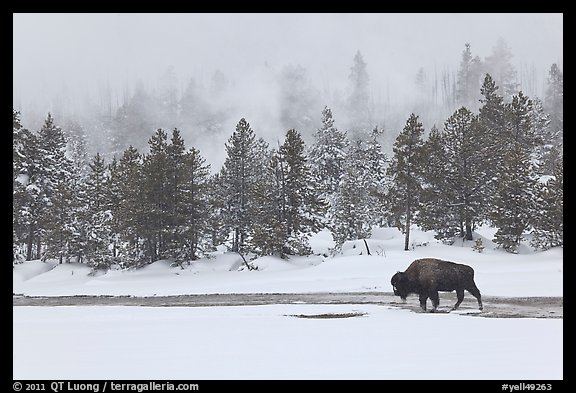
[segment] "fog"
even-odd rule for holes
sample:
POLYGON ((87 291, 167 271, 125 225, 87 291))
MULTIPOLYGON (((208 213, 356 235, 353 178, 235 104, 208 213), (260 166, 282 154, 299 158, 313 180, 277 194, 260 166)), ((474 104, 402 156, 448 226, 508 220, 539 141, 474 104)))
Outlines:
MULTIPOLYGON (((49 111, 64 117, 84 117, 96 107, 107 106, 113 112, 130 98, 138 86, 150 90, 157 89, 166 75, 171 74, 179 94, 184 93, 192 78, 200 88, 208 89, 218 69, 229 84, 224 96, 208 102, 212 110, 219 105, 229 112, 223 125, 224 131, 215 139, 202 140, 202 134, 195 133, 193 142, 186 139, 187 144, 196 144, 216 165, 224 154, 223 143, 232 132, 239 119, 245 116, 257 134, 272 141, 286 132, 286 122, 280 118, 284 103, 281 92, 283 71, 300 69, 304 83, 310 90, 310 112, 316 114, 315 122, 319 122, 323 105, 337 106, 349 89, 349 76, 354 56, 359 50, 367 66, 370 94, 379 125, 398 132, 417 98, 415 80, 418 70, 423 69, 431 76, 448 71, 453 75, 457 72, 465 44, 470 42, 473 54, 483 58, 489 56, 498 39, 504 39, 513 53, 512 61, 520 79, 529 74, 532 79, 524 87, 529 95, 542 95, 548 71, 553 62, 563 66, 563 15, 550 13, 488 14, 375 14, 350 13, 224 14, 13 14, 13 107, 21 112, 24 126, 36 128, 49 111)), ((347 114, 334 110, 335 125, 344 124, 347 114)), ((428 116, 429 123, 438 119, 428 116)), ((313 130, 301 130, 309 135, 313 130)))

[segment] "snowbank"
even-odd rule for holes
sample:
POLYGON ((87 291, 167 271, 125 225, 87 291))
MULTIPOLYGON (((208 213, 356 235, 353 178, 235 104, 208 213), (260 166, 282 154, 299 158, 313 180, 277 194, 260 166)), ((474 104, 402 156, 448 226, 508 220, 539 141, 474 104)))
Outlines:
POLYGON ((218 251, 209 258, 196 261, 182 267, 172 267, 168 261, 158 261, 144 268, 132 271, 112 270, 103 275, 91 276, 89 267, 79 264, 58 264, 50 262, 31 261, 15 266, 13 270, 13 292, 17 294, 52 296, 63 295, 128 295, 143 296, 218 293, 259 293, 392 291, 389 278, 397 271, 403 271, 414 259, 428 257, 440 258, 470 265, 475 269, 477 284, 483 295, 512 296, 563 296, 563 251, 557 248, 543 252, 536 252, 522 246, 520 254, 510 254, 496 247, 490 240, 493 236, 493 228, 485 228, 475 233, 475 238, 481 237, 485 248, 481 254, 472 250, 473 242, 458 242, 452 245, 446 245, 433 239, 433 232, 426 232, 413 228, 411 239, 411 249, 404 252, 404 237, 396 228, 377 228, 367 242, 371 252, 370 257, 362 240, 344 243, 341 254, 333 257, 324 257, 334 245, 329 232, 323 231, 311 240, 311 246, 318 255, 306 257, 296 257, 286 260, 275 257, 262 257, 251 262, 258 270, 245 270, 241 257, 237 254, 218 251))

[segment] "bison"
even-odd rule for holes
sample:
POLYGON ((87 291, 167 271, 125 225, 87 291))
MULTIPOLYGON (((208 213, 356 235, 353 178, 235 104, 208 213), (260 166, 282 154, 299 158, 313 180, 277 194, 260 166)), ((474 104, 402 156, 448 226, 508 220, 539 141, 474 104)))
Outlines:
POLYGON ((426 312, 426 303, 428 298, 431 299, 433 307, 432 312, 436 311, 439 304, 439 296, 438 291, 450 292, 455 290, 457 295, 457 301, 451 310, 456 310, 460 305, 464 298, 464 290, 466 290, 477 299, 480 311, 483 309, 480 292, 477 287, 474 281, 474 270, 469 266, 432 258, 416 259, 404 272, 398 272, 392 276, 391 281, 395 296, 400 296, 404 302, 409 294, 418 294, 421 308, 426 312))

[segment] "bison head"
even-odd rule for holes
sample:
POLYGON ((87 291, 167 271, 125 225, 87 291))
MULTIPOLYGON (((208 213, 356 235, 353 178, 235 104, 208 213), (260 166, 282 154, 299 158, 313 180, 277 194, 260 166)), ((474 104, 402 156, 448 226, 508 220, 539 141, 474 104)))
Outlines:
POLYGON ((398 272, 392 276, 391 280, 392 288, 393 286, 394 295, 399 296, 405 301, 409 293, 408 286, 408 278, 404 272, 398 272))

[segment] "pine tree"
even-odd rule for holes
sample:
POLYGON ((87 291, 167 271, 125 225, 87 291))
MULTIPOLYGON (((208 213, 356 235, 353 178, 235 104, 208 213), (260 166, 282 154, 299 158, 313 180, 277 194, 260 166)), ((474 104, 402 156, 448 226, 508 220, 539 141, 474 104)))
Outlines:
POLYGON ((171 203, 170 196, 170 162, 168 156, 168 149, 167 134, 163 129, 159 128, 149 140, 149 153, 144 156, 143 165, 142 169, 144 182, 143 186, 147 225, 142 227, 146 241, 146 253, 150 263, 167 257, 166 252, 168 248, 171 203))
POLYGON ((284 257, 288 255, 306 255, 311 253, 308 243, 308 237, 320 229, 324 206, 320 200, 313 186, 312 175, 304 153, 305 145, 299 133, 291 128, 287 133, 284 143, 270 156, 263 176, 259 178, 254 187, 254 203, 252 207, 252 215, 254 219, 254 223, 250 238, 255 251, 260 255, 274 254, 284 257))
POLYGON ((165 246, 166 255, 174 258, 177 262, 181 262, 192 253, 186 249, 186 236, 185 232, 188 230, 190 217, 186 215, 188 206, 186 198, 193 190, 188 190, 187 177, 189 168, 189 164, 184 141, 179 130, 176 127, 172 132, 170 143, 166 147, 166 179, 165 189, 163 193, 166 201, 167 207, 166 215, 164 219, 166 223, 165 246))
POLYGON ((226 219, 227 212, 226 209, 226 203, 227 199, 225 193, 226 188, 223 179, 223 171, 211 175, 206 186, 207 200, 207 213, 208 211, 207 224, 208 234, 210 239, 209 243, 213 249, 225 243, 228 236, 231 231, 231 227, 226 219))
POLYGON ((462 53, 462 57, 457 77, 457 90, 456 94, 457 102, 459 105, 474 109, 477 109, 477 97, 480 87, 482 62, 478 56, 473 57, 470 44, 466 42, 465 49, 462 53))
POLYGON ((462 107, 446 120, 443 133, 433 130, 424 146, 426 163, 422 166, 422 176, 424 183, 421 208, 416 221, 426 230, 436 230, 438 239, 449 239, 458 234, 466 240, 472 240, 472 230, 477 224, 482 222, 485 217, 489 203, 493 180, 492 173, 486 164, 490 146, 486 144, 485 130, 479 123, 476 116, 466 108, 462 107))
POLYGON ((58 257, 60 264, 67 253, 66 249, 70 239, 72 193, 70 189, 72 164, 66 156, 66 147, 67 143, 62 129, 54 124, 54 120, 49 112, 43 127, 38 131, 38 150, 41 191, 41 196, 44 203, 39 216, 39 226, 41 230, 37 239, 37 252, 39 256, 43 240, 46 247, 45 252, 42 258, 58 257))
POLYGON ((263 165, 257 160, 255 145, 255 135, 248 122, 243 117, 237 125, 235 131, 226 144, 227 156, 224 163, 222 177, 226 199, 225 204, 226 208, 225 215, 233 230, 232 251, 241 253, 245 248, 248 234, 251 229, 253 219, 250 214, 250 210, 254 197, 254 188, 263 165))
POLYGON ((360 51, 357 51, 354 57, 352 66, 350 70, 349 78, 350 84, 350 92, 347 101, 349 112, 350 123, 348 128, 352 139, 363 139, 364 133, 371 129, 372 125, 372 119, 373 109, 370 101, 369 86, 369 76, 367 70, 367 65, 360 51))
POLYGON ((299 65, 295 66, 289 65, 283 68, 280 74, 279 84, 280 92, 280 123, 283 128, 294 128, 303 130, 307 133, 312 132, 315 122, 313 121, 314 117, 313 108, 318 107, 318 93, 311 85, 307 77, 305 68, 299 65))
POLYGON ((311 253, 308 243, 308 237, 321 229, 320 219, 323 207, 313 187, 311 174, 304 151, 305 147, 300 134, 294 128, 287 131, 285 140, 278 152, 284 179, 284 192, 285 200, 284 217, 287 233, 287 240, 285 245, 286 253, 293 255, 305 255, 311 253))
POLYGON ((393 148, 394 155, 390 164, 387 170, 387 174, 390 179, 390 188, 387 199, 391 205, 391 209, 395 217, 396 225, 400 228, 404 227, 405 239, 405 251, 409 250, 410 224, 411 226, 413 216, 418 206, 421 190, 421 180, 418 175, 422 160, 423 144, 422 136, 424 132, 424 128, 415 114, 411 114, 407 121, 405 126, 396 139, 393 148))
POLYGON ((276 255, 282 257, 285 255, 285 246, 288 231, 285 219, 286 208, 285 183, 285 175, 282 161, 277 151, 273 151, 268 160, 268 164, 263 169, 263 176, 260 177, 255 185, 254 192, 254 202, 252 212, 254 219, 254 225, 251 233, 250 242, 252 250, 258 255, 276 255))
POLYGON ((518 142, 508 153, 503 163, 506 170, 501 173, 498 179, 496 192, 494 196, 493 205, 490 217, 492 224, 498 229, 495 235, 494 242, 510 253, 517 253, 518 246, 523 239, 524 231, 529 228, 534 212, 534 198, 535 180, 531 176, 531 172, 529 156, 518 142))
MULTIPOLYGON (((41 168, 39 150, 39 142, 36 134, 21 126, 19 112, 13 111, 13 230, 14 241, 25 243, 25 259, 30 260, 41 257, 34 253, 34 245, 37 244, 41 229, 40 224, 41 213, 44 206, 43 177, 41 168)), ((15 254, 20 252, 14 250, 15 254)))
POLYGON ((485 62, 486 70, 494 79, 498 86, 502 87, 502 93, 505 100, 507 102, 518 92, 517 73, 511 61, 513 55, 505 40, 500 37, 497 41, 496 45, 492 48, 492 52, 490 56, 486 57, 485 62))
POLYGON ((533 216, 531 222, 533 229, 532 233, 533 237, 530 243, 533 248, 545 250, 557 246, 563 246, 563 164, 560 160, 554 169, 553 176, 549 177, 547 181, 538 183, 536 194, 538 208, 533 216))
POLYGON ((549 72, 549 76, 547 80, 547 85, 544 102, 544 109, 550 116, 550 131, 552 139, 550 142, 557 146, 561 145, 563 140, 563 73, 555 62, 551 67, 549 72))
POLYGON ((331 222, 330 228, 338 249, 346 241, 366 238, 370 236, 373 219, 371 212, 375 202, 368 190, 370 189, 370 184, 368 176, 366 156, 364 147, 361 141, 357 140, 352 142, 349 148, 344 167, 344 172, 333 204, 330 209, 331 222))
POLYGON ((112 242, 112 213, 110 203, 108 190, 109 176, 105 162, 98 152, 89 165, 90 171, 85 183, 88 208, 84 211, 85 217, 86 249, 85 254, 86 263, 95 270, 104 269, 108 269, 113 261, 112 257, 112 253, 109 247, 112 242))
POLYGON ((174 256, 178 260, 195 260, 207 249, 206 238, 209 234, 209 206, 208 191, 210 167, 197 149, 191 148, 186 152, 185 159, 185 164, 183 174, 184 187, 183 202, 179 211, 184 217, 184 223, 183 240, 179 247, 180 253, 174 256))
MULTIPOLYGON (((114 190, 117 199, 121 202, 113 212, 114 232, 119 235, 117 256, 123 268, 137 266, 144 261, 145 253, 143 245, 144 229, 147 224, 145 198, 142 185, 144 184, 142 156, 134 146, 130 146, 123 153, 117 165, 113 167, 110 178, 112 183, 109 189, 114 190)), ((112 203, 113 209, 116 204, 112 203)))
POLYGON ((324 199, 330 203, 333 199, 334 195, 338 190, 339 183, 342 176, 345 158, 348 145, 348 141, 345 132, 339 130, 335 127, 331 109, 325 106, 322 112, 322 127, 318 129, 314 135, 314 142, 309 155, 310 164, 316 186, 324 199))
POLYGON ((13 202, 12 206, 13 210, 12 225, 13 247, 13 263, 18 263, 26 260, 26 253, 23 244, 26 240, 27 232, 27 228, 30 224, 29 219, 29 214, 30 195, 27 188, 30 180, 29 172, 32 159, 27 155, 31 153, 30 148, 34 135, 27 129, 21 125, 20 112, 13 110, 13 202))

